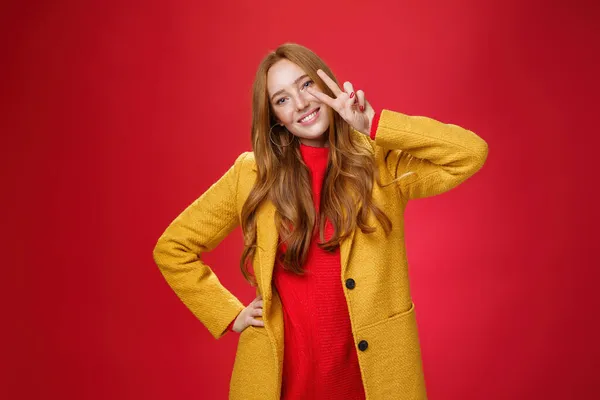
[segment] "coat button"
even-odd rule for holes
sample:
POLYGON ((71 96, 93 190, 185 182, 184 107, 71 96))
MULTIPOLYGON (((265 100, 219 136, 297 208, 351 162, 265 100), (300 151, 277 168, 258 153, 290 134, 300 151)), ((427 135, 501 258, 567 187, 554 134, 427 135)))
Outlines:
POLYGON ((355 283, 354 279, 350 278, 346 280, 346 287, 349 289, 354 289, 355 287, 355 283))
POLYGON ((368 347, 368 342, 365 340, 361 340, 358 345, 358 347, 361 351, 365 351, 368 347))

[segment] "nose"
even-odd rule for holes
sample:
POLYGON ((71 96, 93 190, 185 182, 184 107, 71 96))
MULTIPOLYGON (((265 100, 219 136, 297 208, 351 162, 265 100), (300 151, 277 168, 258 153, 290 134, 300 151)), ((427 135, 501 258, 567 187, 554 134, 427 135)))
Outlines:
POLYGON ((302 92, 300 92, 296 97, 296 107, 298 111, 301 111, 305 109, 309 104, 309 102, 306 96, 310 96, 310 94, 302 92))

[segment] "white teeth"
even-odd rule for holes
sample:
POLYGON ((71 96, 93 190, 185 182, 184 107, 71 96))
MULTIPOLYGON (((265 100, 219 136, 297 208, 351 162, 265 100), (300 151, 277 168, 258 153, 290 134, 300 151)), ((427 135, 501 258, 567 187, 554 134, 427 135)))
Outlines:
POLYGON ((315 116, 316 116, 317 111, 316 111, 312 113, 306 117, 300 120, 302 122, 306 122, 311 119, 315 116))

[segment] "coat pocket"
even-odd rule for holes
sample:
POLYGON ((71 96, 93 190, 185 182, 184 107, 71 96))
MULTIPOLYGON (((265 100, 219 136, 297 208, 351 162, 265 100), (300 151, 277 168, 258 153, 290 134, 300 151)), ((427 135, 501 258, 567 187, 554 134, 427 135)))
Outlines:
POLYGON ((399 400, 426 400, 427 398, 422 367, 421 352, 416 319, 414 302, 408 310, 394 315, 386 319, 365 327, 357 331, 358 353, 359 361, 364 370, 365 375, 364 380, 368 398, 375 399, 382 399, 393 398, 399 400))
POLYGON ((250 326, 240 333, 230 384, 229 400, 257 400, 274 399, 277 385, 277 371, 270 340, 266 332, 264 327, 258 327, 250 326))

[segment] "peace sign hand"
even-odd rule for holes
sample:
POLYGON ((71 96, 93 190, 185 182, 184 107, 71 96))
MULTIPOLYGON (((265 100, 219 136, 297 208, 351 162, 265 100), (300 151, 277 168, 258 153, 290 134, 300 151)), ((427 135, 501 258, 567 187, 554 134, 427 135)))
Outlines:
POLYGON ((356 130, 368 136, 370 135, 371 125, 375 112, 371 106, 365 99, 363 90, 358 90, 355 94, 351 82, 346 82, 343 84, 345 91, 342 91, 334 81, 322 70, 318 68, 317 73, 332 91, 336 98, 334 99, 324 93, 314 89, 314 87, 307 87, 307 91, 323 103, 329 106, 337 112, 347 122, 356 130))

